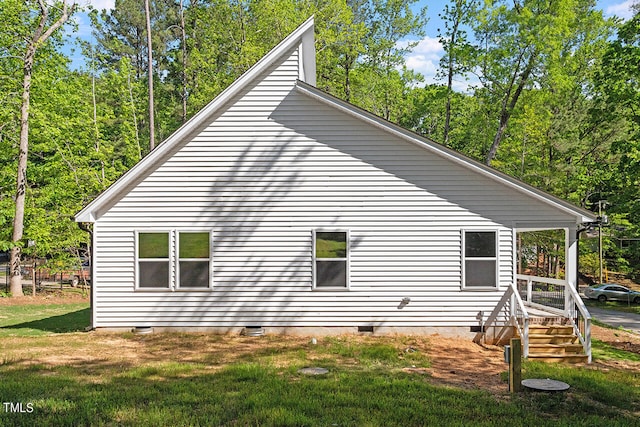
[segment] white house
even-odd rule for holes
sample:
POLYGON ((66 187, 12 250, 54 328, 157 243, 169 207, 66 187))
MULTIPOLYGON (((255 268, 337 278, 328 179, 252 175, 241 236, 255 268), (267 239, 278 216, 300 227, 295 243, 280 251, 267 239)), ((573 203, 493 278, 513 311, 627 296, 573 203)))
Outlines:
POLYGON ((581 224, 595 220, 594 215, 391 123, 315 88, 314 22, 310 18, 240 78, 76 216, 78 222, 93 223, 93 276, 92 327, 113 329, 146 326, 158 329, 238 331, 247 326, 260 326, 272 332, 340 332, 361 330, 414 332, 441 331, 467 333, 490 315, 504 295, 516 285, 516 231, 538 229, 566 229, 566 286, 576 286, 576 231, 581 224))

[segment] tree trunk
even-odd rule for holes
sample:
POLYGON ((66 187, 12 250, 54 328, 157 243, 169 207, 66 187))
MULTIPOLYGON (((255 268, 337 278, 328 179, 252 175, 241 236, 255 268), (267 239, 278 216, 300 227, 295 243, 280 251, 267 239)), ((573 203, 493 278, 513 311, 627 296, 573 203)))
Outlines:
POLYGON ((180 24, 182 43, 182 70, 181 74, 182 86, 182 123, 185 123, 187 120, 187 105, 188 93, 187 70, 187 41, 185 24, 184 13, 184 0, 180 0, 179 7, 180 24))
POLYGON ((23 297, 21 263, 21 240, 23 239, 24 227, 25 203, 27 183, 27 165, 29 142, 29 115, 32 74, 35 54, 39 46, 47 40, 51 34, 66 22, 69 16, 75 10, 75 4, 68 10, 66 0, 63 1, 63 9, 61 17, 45 31, 45 26, 48 19, 49 13, 44 0, 38 0, 40 11, 40 18, 32 38, 28 43, 23 61, 23 85, 20 121, 20 135, 15 202, 15 211, 13 223, 12 241, 13 245, 10 252, 10 291, 13 297, 23 297))
POLYGON ((518 100, 526 85, 533 70, 537 56, 537 52, 533 52, 529 57, 527 64, 524 70, 517 76, 518 84, 512 95, 511 93, 511 89, 516 78, 516 75, 514 75, 508 91, 503 102, 499 125, 491 147, 486 157, 485 163, 490 166, 497 153, 498 148, 501 142, 507 127, 511 114, 515 108, 518 100))
POLYGON ((500 118, 498 129, 496 133, 491 147, 486 157, 486 164, 490 165, 492 161, 495 157, 499 146, 506 130, 510 115, 508 111, 504 110, 500 118))
POLYGON ((36 47, 32 43, 28 48, 25 55, 23 71, 24 73, 20 123, 21 121, 16 191, 15 202, 15 211, 13 225, 12 241, 14 244, 11 250, 10 257, 10 290, 13 296, 23 296, 22 283, 21 264, 20 260, 21 254, 21 248, 19 244, 23 237, 26 189, 27 184, 26 177, 28 150, 29 109, 30 105, 30 95, 33 63, 36 47))
POLYGON ((148 71, 149 104, 149 121, 150 143, 150 152, 155 148, 154 102, 153 77, 153 66, 152 61, 153 57, 152 52, 152 45, 151 28, 150 13, 149 0, 145 0, 145 13, 146 17, 148 61, 147 67, 148 71))
POLYGON ((460 23, 460 18, 458 14, 454 23, 451 33, 448 58, 447 83, 447 94, 445 116, 444 134, 443 135, 444 145, 448 145, 449 141, 451 114, 451 101, 454 70, 454 59, 452 50, 455 46, 458 28, 460 23))

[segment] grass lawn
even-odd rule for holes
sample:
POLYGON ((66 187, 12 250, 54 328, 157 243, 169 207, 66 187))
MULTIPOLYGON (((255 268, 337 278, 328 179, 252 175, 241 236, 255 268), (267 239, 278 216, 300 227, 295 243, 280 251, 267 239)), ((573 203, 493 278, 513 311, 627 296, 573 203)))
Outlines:
POLYGON ((346 336, 321 338, 313 345, 308 338, 267 336, 247 337, 189 334, 115 335, 79 332, 89 323, 87 303, 41 306, 0 306, 0 401, 14 404, 14 412, 0 406, 0 426, 69 425, 183 426, 191 425, 272 426, 433 426, 451 425, 496 426, 622 426, 637 425, 640 412, 639 370, 616 365, 617 361, 638 356, 595 341, 598 359, 615 361, 604 369, 596 364, 586 367, 561 366, 524 362, 523 378, 554 378, 571 384, 570 392, 559 394, 525 392, 511 396, 506 391, 498 393, 482 389, 445 387, 434 383, 430 369, 434 361, 430 350, 432 337, 399 336, 385 337, 346 336), (330 370, 326 375, 311 376, 300 374, 299 368, 317 366, 330 370), (21 402, 23 412, 15 412, 21 402))
POLYGON ((640 314, 640 305, 638 304, 624 302, 614 301, 607 301, 603 303, 596 300, 585 299, 584 300, 586 307, 594 307, 613 310, 630 313, 640 314))

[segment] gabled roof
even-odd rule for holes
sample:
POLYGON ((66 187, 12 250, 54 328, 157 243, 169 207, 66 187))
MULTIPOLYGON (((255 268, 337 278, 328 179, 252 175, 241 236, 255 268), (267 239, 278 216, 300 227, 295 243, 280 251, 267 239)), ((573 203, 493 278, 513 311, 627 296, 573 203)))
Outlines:
POLYGON ((300 54, 299 79, 312 85, 316 85, 316 70, 314 36, 314 20, 313 15, 295 30, 201 110, 179 128, 161 144, 79 212, 75 216, 76 222, 94 222, 100 214, 107 210, 137 183, 140 178, 163 162, 173 151, 177 146, 203 125, 207 123, 208 119, 237 94, 249 83, 287 52, 299 46, 301 50, 300 54))
POLYGON ((302 81, 298 81, 296 87, 298 91, 319 101, 403 139, 419 146, 431 152, 490 178, 502 184, 543 202, 580 219, 580 222, 591 222, 597 219, 592 212, 578 207, 566 201, 499 171, 449 148, 390 122, 363 109, 329 94, 302 81))
POLYGON ((316 71, 314 37, 314 21, 313 16, 294 31, 219 95, 155 149, 77 214, 74 219, 79 222, 93 222, 136 185, 145 176, 173 154, 177 147, 201 128, 216 113, 248 84, 291 49, 301 47, 300 63, 296 90, 320 101, 356 118, 421 147, 439 156, 443 157, 554 207, 574 217, 580 222, 595 221, 595 217, 591 212, 577 207, 563 200, 498 171, 439 144, 381 118, 373 114, 315 88, 316 80, 316 71))

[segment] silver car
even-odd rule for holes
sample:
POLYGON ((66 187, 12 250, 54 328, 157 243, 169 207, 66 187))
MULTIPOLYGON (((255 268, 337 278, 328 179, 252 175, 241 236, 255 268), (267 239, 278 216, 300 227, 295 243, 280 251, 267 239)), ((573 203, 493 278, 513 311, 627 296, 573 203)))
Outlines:
POLYGON ((612 300, 627 302, 640 303, 640 292, 638 292, 617 284, 602 284, 588 287, 584 293, 587 298, 592 299, 596 299, 601 302, 612 300))

